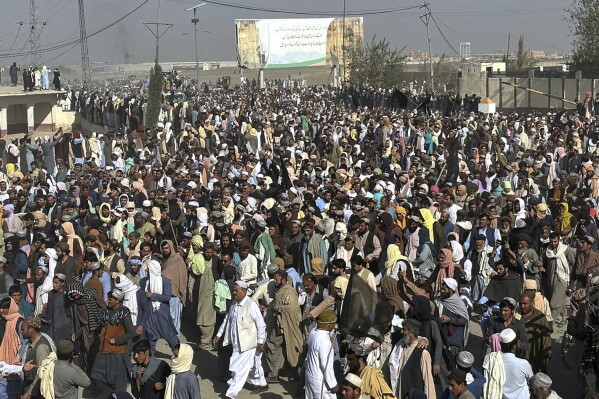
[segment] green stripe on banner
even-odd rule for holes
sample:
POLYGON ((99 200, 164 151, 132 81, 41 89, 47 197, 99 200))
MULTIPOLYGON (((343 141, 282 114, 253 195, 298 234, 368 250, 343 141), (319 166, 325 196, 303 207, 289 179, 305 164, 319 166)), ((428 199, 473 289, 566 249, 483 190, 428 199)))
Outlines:
POLYGON ((271 64, 265 67, 268 69, 286 68, 293 67, 299 67, 310 66, 326 61, 326 57, 322 57, 317 59, 302 62, 285 64, 271 64))

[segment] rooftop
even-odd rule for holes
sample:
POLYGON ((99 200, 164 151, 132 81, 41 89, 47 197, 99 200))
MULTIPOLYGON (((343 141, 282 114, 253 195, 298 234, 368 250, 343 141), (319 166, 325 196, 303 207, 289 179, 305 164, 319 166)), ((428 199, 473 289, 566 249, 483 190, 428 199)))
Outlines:
POLYGON ((22 84, 15 86, 0 86, 0 96, 13 96, 17 95, 18 96, 22 95, 22 96, 45 95, 52 94, 56 95, 65 93, 65 91, 47 90, 38 90, 30 92, 31 91, 23 91, 22 84))

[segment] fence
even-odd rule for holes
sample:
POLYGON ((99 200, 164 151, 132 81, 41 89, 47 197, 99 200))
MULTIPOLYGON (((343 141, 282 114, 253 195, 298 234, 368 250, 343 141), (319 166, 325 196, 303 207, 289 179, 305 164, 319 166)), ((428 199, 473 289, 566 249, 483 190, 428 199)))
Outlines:
POLYGON ((533 72, 527 77, 514 77, 498 76, 488 77, 485 72, 481 73, 465 73, 458 79, 459 91, 463 94, 476 94, 482 97, 487 97, 494 101, 498 110, 529 109, 539 110, 572 109, 576 106, 558 99, 516 88, 502 83, 506 82, 551 95, 563 99, 574 101, 583 99, 586 92, 590 91, 594 95, 599 88, 599 79, 583 79, 581 72, 574 72, 574 78, 547 78, 535 77, 533 72))

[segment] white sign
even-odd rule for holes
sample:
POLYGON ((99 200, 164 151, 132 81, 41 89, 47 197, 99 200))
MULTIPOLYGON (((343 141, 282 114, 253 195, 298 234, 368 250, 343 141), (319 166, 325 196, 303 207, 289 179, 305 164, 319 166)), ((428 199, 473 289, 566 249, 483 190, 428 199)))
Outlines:
MULTIPOLYGON (((309 19, 276 19, 236 20, 238 57, 239 65, 250 68, 274 68, 324 65, 331 62, 330 58, 340 56, 342 40, 342 19, 336 18, 313 18, 309 19)), ((361 46, 363 34, 362 25, 362 18, 346 18, 346 48, 351 48, 356 45, 361 46), (358 37, 360 42, 354 43, 358 37)))
POLYGON ((256 21, 259 33, 261 50, 265 57, 267 67, 315 65, 326 61, 326 48, 328 27, 334 18, 322 18, 324 19, 287 20, 281 19, 256 21))

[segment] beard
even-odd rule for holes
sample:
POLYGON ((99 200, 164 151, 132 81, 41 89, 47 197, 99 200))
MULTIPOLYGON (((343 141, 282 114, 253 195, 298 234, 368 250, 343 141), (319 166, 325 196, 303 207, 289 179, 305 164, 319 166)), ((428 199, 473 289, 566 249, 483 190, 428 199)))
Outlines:
POLYGON ((399 342, 403 347, 407 347, 410 343, 410 341, 409 336, 402 336, 402 337, 399 342))

